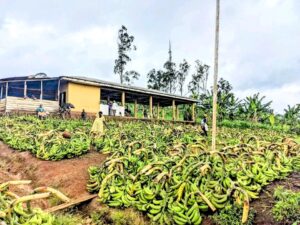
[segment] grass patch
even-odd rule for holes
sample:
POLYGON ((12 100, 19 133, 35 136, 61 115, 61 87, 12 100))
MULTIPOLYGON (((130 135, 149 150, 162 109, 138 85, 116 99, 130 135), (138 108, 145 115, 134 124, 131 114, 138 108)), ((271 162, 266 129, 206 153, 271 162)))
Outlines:
POLYGON ((113 209, 107 207, 99 209, 97 212, 92 213, 91 216, 92 222, 96 225, 132 225, 134 224, 145 225, 149 224, 143 217, 140 213, 137 212, 132 209, 127 209, 123 210, 113 209))
POLYGON ((223 209, 219 212, 214 214, 211 218, 215 224, 220 225, 250 225, 254 224, 255 211, 252 209, 250 209, 250 210, 247 222, 242 224, 242 217, 243 209, 241 206, 235 205, 231 205, 223 209))
POLYGON ((272 209, 272 213, 275 220, 279 221, 286 222, 289 224, 299 224, 300 222, 300 192, 294 192, 290 190, 285 189, 281 186, 280 186, 275 189, 274 193, 274 197, 276 201, 275 205, 272 209))

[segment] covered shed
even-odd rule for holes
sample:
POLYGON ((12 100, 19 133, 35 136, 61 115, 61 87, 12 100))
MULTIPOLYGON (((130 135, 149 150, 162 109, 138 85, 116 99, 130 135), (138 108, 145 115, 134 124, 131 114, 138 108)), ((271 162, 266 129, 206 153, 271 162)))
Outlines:
MULTIPOLYGON (((190 98, 174 95, 159 91, 134 86, 130 86, 91 78, 74 76, 63 76, 50 78, 43 74, 38 74, 33 76, 4 78, 0 80, 0 111, 5 112, 25 111, 32 112, 37 108, 39 104, 43 104, 46 110, 50 112, 58 112, 59 106, 65 103, 72 103, 75 107, 72 111, 72 115, 79 115, 83 109, 88 113, 93 115, 100 110, 104 111, 110 101, 116 101, 124 111, 126 103, 131 103, 134 107, 133 117, 138 119, 138 106, 142 105, 147 111, 150 119, 154 118, 153 111, 155 107, 156 113, 156 119, 164 119, 164 111, 165 107, 172 107, 172 120, 179 120, 179 105, 189 105, 191 112, 193 122, 195 119, 195 105, 198 101, 190 98)), ((125 113, 121 113, 123 117, 125 113)))

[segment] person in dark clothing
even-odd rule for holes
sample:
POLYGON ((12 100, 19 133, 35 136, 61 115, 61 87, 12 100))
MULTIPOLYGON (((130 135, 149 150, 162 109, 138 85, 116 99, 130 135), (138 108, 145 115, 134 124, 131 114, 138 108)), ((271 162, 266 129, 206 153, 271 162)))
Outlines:
POLYGON ((108 103, 108 112, 109 116, 112 116, 112 106, 113 104, 110 100, 108 103))
POLYGON ((147 110, 145 108, 143 114, 144 114, 144 118, 148 118, 147 110))
POLYGON ((201 121, 201 127, 203 132, 205 136, 208 136, 207 131, 208 133, 208 128, 206 115, 204 115, 202 120, 201 121))
POLYGON ((83 108, 81 115, 81 119, 85 121, 87 119, 87 115, 84 109, 83 108))

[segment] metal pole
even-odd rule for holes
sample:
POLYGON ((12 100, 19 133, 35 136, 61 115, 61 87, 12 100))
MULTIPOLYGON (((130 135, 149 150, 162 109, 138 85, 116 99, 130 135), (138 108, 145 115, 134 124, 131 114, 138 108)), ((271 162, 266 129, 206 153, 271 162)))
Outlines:
POLYGON ((216 17, 215 36, 215 46, 214 65, 214 76, 213 95, 213 106, 212 125, 212 149, 213 151, 216 150, 216 145, 217 125, 217 91, 218 71, 218 62, 219 34, 219 23, 220 17, 219 19, 220 11, 220 0, 216 0, 216 17))

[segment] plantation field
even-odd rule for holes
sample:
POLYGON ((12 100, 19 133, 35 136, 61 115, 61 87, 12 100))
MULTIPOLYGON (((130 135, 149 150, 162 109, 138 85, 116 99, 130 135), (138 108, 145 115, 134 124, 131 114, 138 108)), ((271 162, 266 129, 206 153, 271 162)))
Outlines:
MULTIPOLYGON (((88 191, 92 193, 98 193, 98 200, 105 205, 116 209, 132 208, 140 212, 154 224, 201 224, 206 216, 233 209, 240 210, 241 214, 240 223, 251 224, 253 217, 251 210, 251 201, 258 198, 260 193, 268 185, 279 179, 284 179, 294 171, 300 171, 300 146, 289 134, 265 129, 257 129, 219 128, 217 151, 210 151, 210 138, 203 137, 199 126, 169 124, 165 123, 128 122, 108 122, 108 127, 105 136, 93 141, 95 149, 102 153, 108 153, 106 160, 98 166, 91 166, 88 170, 89 178, 86 182, 88 191)), ((52 161, 75 157, 86 154, 90 150, 91 139, 88 134, 92 123, 73 120, 63 121, 56 119, 48 119, 42 122, 33 117, 27 117, 11 118, 5 117, 0 119, 0 139, 14 149, 22 151, 29 151, 38 158, 52 161), (62 134, 65 130, 71 133, 71 138, 63 138, 62 134)), ((28 221, 36 214, 32 212, 28 217, 28 221)), ((18 218, 23 221, 22 215, 17 213, 18 218)), ((10 218, 3 217, 8 223, 10 218)))

